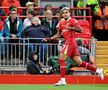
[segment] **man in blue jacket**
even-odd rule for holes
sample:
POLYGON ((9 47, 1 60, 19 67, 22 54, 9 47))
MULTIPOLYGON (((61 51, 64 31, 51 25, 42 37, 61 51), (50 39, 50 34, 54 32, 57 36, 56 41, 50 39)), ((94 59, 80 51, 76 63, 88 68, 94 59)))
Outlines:
POLYGON ((44 42, 43 44, 42 38, 44 38, 50 36, 50 32, 48 31, 46 27, 42 26, 40 23, 40 19, 37 17, 33 17, 31 20, 32 25, 28 26, 29 27, 24 28, 22 35, 23 38, 28 38, 29 43, 28 41, 29 45, 28 43, 29 53, 33 51, 40 50, 41 53, 40 58, 41 62, 45 62, 44 57, 46 52, 45 51, 47 50, 47 46, 44 42))
POLYGON ((17 8, 15 7, 10 9, 10 14, 8 18, 7 17, 4 23, 4 34, 7 39, 7 40, 9 44, 9 53, 7 49, 6 53, 7 51, 9 54, 9 58, 12 59, 11 57, 12 55, 15 59, 17 55, 18 58, 19 51, 18 47, 19 48, 17 44, 16 43, 19 43, 19 39, 21 36, 22 31, 23 27, 22 21, 21 20, 17 15, 17 8), (12 46, 11 43, 13 43, 17 45, 12 46))

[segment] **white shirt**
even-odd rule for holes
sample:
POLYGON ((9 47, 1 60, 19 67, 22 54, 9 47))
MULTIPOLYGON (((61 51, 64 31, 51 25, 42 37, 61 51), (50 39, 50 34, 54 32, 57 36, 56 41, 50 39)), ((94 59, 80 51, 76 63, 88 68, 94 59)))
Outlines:
POLYGON ((26 27, 31 25, 31 21, 27 18, 25 18, 23 24, 24 28, 26 28, 26 27))

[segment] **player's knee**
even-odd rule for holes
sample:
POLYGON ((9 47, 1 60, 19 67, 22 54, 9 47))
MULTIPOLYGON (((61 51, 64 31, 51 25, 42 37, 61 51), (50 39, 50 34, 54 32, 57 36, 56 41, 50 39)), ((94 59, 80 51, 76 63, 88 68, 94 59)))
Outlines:
POLYGON ((74 59, 74 61, 77 63, 75 64, 81 65, 82 61, 80 57, 79 56, 75 56, 74 59))
POLYGON ((68 56, 62 53, 60 53, 59 58, 65 60, 67 57, 68 56))

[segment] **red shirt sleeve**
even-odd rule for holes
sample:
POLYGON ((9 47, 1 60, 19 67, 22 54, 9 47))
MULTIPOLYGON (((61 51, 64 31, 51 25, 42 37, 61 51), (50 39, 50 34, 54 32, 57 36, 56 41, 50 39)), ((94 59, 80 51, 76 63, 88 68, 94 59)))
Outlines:
POLYGON ((74 27, 76 28, 80 27, 80 25, 76 19, 72 19, 72 21, 71 21, 74 27))

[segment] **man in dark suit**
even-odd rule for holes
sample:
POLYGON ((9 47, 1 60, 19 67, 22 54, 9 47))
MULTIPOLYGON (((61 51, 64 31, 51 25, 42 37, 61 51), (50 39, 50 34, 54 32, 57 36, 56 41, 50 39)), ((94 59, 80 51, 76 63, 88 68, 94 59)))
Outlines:
POLYGON ((52 11, 51 10, 47 10, 46 12, 45 10, 45 17, 41 22, 42 25, 45 26, 50 33, 52 37, 56 32, 56 30, 57 20, 52 17, 52 11))
MULTIPOLYGON (((51 10, 46 10, 45 13, 45 17, 41 22, 42 25, 45 26, 50 33, 50 36, 52 36, 57 33, 56 27, 57 25, 57 21, 58 23, 57 19, 55 19, 51 16, 53 15, 51 10)), ((56 48, 56 53, 58 52, 57 49, 58 48, 53 45, 49 48, 53 48, 52 49, 51 55, 55 55, 54 54, 53 50, 56 48)), ((55 40, 51 41, 54 43, 55 43, 55 40)))

